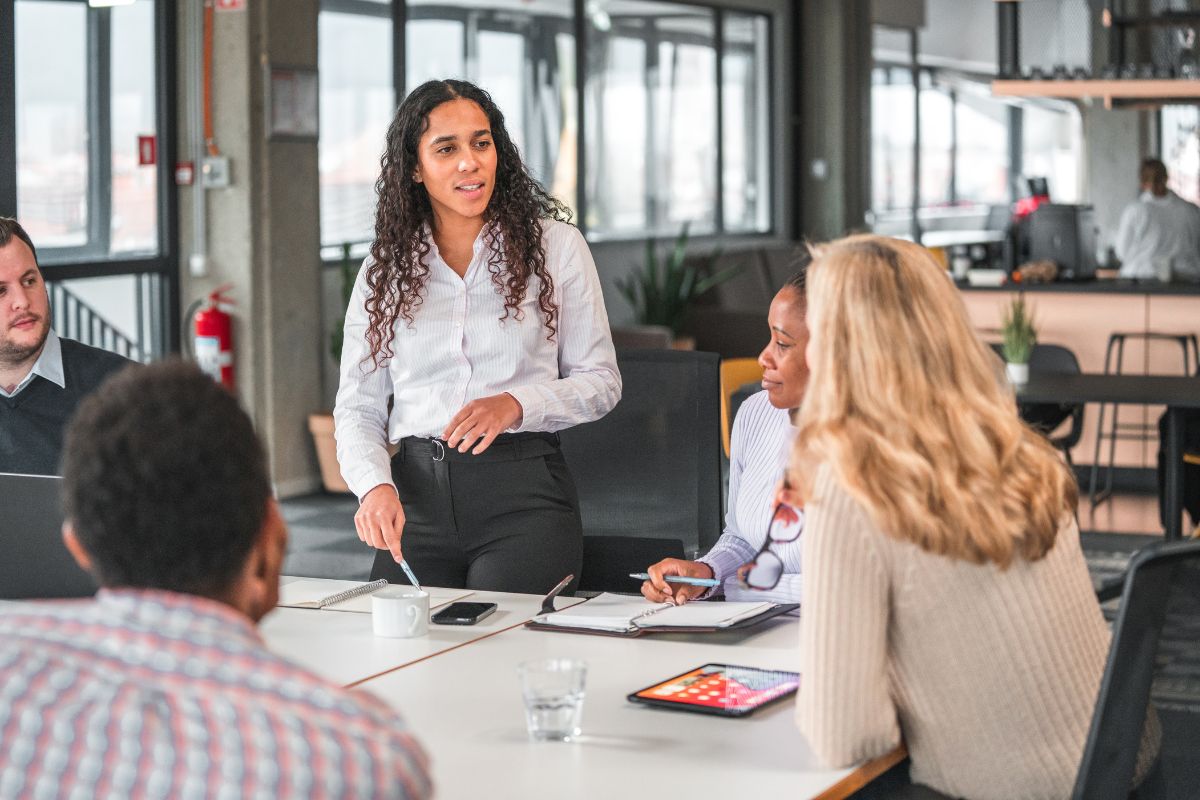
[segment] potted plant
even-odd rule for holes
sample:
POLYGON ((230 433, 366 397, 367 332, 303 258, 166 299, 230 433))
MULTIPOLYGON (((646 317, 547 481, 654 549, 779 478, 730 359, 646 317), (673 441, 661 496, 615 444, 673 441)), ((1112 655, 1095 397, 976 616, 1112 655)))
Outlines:
POLYGON ((1025 384, 1029 378, 1029 363, 1037 338, 1031 309, 1027 305, 1023 296, 1019 293, 1011 302, 1005 312, 1002 328, 1003 345, 1002 349, 1006 364, 1006 372, 1010 381, 1015 384, 1025 384))
MULTIPOLYGON (((308 425, 313 438, 323 484, 326 491, 337 493, 349 493, 349 488, 342 477, 336 455, 336 442, 334 436, 334 420, 331 412, 323 411, 309 415, 308 425)), ((340 363, 344 330, 344 311, 348 307, 358 269, 350 255, 351 244, 342 244, 343 255, 340 265, 342 304, 343 316, 335 320, 330 332, 329 351, 336 363, 340 363)))
MULTIPOLYGON (((738 264, 712 274, 703 275, 699 265, 686 261, 686 246, 689 234, 689 223, 685 223, 666 257, 660 258, 658 241, 652 238, 647 241, 645 265, 616 282, 617 288, 634 309, 636 322, 641 325, 666 326, 675 335, 678 347, 681 331, 694 301, 710 289, 735 276, 742 269, 738 264)), ((717 249, 709 258, 710 263, 714 262, 720 253, 717 249)))

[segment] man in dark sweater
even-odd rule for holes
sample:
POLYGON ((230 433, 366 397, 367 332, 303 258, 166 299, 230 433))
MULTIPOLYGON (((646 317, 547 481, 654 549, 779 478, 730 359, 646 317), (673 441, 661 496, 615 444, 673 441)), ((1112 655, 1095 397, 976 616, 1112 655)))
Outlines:
POLYGON ((107 375, 132 362, 115 354, 58 337, 51 329, 47 289, 36 260, 36 251, 30 237, 15 220, 0 216, 0 472, 58 475, 64 428, 81 399, 97 387, 107 375))

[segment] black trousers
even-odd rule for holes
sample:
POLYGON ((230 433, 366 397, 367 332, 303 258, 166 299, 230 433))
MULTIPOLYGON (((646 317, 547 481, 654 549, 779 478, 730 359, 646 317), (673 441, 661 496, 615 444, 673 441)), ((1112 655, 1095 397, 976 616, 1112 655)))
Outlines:
MULTIPOLYGON (((569 574, 577 577, 566 591, 573 591, 582 565, 582 528, 576 487, 559 447, 558 435, 549 433, 501 434, 484 454, 460 454, 437 439, 406 437, 392 460, 392 473, 406 517, 401 542, 404 557, 420 582, 433 586, 544 594, 569 574)), ((404 584, 410 583, 387 550, 377 551, 371 578, 404 584)))

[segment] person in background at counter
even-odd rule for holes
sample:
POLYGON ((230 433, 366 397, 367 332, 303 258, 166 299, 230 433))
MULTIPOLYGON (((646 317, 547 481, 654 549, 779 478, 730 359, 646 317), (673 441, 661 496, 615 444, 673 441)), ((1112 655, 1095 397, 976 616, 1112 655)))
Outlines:
POLYGON ((1200 207, 1181 198, 1167 187, 1168 172, 1162 161, 1152 158, 1144 161, 1140 169, 1141 196, 1123 211, 1114 245, 1115 252, 1121 262, 1120 273, 1121 278, 1200 281, 1200 207))
MULTIPOLYGON (((773 523, 773 495, 789 459, 794 432, 791 418, 803 397, 809 376, 805 356, 807 341, 805 271, 801 270, 774 297, 767 315, 771 338, 758 357, 764 371, 763 390, 742 403, 732 429, 728 505, 724 533, 709 552, 696 561, 668 558, 648 567, 649 580, 644 582, 640 591, 649 601, 682 603, 723 591, 727 599, 799 603, 801 591, 800 539, 772 543, 772 552, 782 570, 774 589, 766 591, 742 587, 740 567, 755 559, 773 523), (684 584, 668 584, 663 578, 668 575, 719 579, 723 588, 708 589, 684 584)), ((796 509, 795 513, 803 526, 804 511, 796 509)))
POLYGON ((51 313, 46 285, 37 261, 36 250, 28 234, 15 219, 0 216, 0 472, 46 475, 58 475, 64 427, 83 397, 95 389, 109 374, 132 362, 122 356, 59 337, 51 328, 51 313))

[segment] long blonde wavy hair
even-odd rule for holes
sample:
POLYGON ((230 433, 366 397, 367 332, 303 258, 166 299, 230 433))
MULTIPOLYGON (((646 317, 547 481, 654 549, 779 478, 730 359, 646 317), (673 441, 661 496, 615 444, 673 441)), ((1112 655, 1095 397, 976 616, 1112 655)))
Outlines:
POLYGON ((803 494, 808 494, 818 465, 830 464, 839 483, 865 506, 876 525, 889 536, 914 543, 923 550, 978 564, 993 562, 1005 568, 1018 556, 1034 562, 1051 550, 1061 523, 1076 509, 1077 489, 1073 476, 1048 442, 1019 419, 1011 389, 1001 376, 999 361, 973 331, 958 291, 928 251, 913 243, 871 235, 856 235, 814 248, 814 260, 809 269, 808 307, 811 377, 799 414, 792 473, 803 494))

